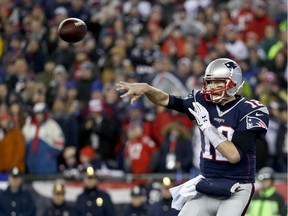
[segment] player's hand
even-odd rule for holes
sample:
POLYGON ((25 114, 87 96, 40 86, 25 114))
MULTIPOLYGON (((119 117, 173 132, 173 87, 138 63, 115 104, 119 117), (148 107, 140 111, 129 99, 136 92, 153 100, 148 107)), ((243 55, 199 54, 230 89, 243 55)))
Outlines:
POLYGON ((203 131, 209 127, 211 126, 210 120, 209 118, 209 114, 205 107, 201 105, 201 104, 197 102, 193 102, 192 105, 193 103, 194 110, 190 108, 188 108, 189 112, 194 116, 197 122, 197 124, 202 131, 203 131))
POLYGON ((121 81, 120 82, 116 84, 116 90, 119 91, 126 91, 126 93, 122 94, 120 97, 122 98, 131 97, 131 104, 132 104, 140 97, 144 94, 146 90, 147 84, 143 83, 129 83, 121 81))

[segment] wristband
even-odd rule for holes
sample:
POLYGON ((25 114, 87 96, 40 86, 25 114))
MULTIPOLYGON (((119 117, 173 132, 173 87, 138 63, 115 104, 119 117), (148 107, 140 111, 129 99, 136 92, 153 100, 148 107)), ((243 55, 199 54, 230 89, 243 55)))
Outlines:
POLYGON ((223 134, 219 133, 219 132, 215 127, 211 125, 211 126, 207 128, 203 131, 204 135, 205 136, 206 136, 215 149, 217 148, 219 144, 227 140, 227 139, 223 134))

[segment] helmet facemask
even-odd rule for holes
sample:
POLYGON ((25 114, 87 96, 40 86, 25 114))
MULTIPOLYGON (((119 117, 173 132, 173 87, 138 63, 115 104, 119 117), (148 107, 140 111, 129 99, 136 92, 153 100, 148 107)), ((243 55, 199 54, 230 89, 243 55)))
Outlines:
POLYGON ((207 77, 203 78, 203 83, 204 85, 202 90, 206 101, 217 103, 221 102, 226 96, 230 97, 230 96, 227 92, 227 90, 234 87, 236 85, 235 84, 230 78, 224 77, 223 78, 219 77, 215 78, 216 77, 207 77), (212 84, 212 82, 219 82, 219 85, 212 84), (221 83, 222 81, 222 85, 221 83))

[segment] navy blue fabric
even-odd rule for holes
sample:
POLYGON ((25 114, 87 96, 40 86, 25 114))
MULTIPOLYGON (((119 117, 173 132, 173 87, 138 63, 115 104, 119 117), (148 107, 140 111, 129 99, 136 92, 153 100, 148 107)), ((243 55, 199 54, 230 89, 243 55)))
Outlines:
POLYGON ((209 195, 218 196, 231 196, 232 194, 230 190, 233 185, 238 183, 232 180, 222 179, 201 179, 199 183, 196 186, 196 191, 209 195))
POLYGON ((16 192, 12 192, 10 186, 7 189, 1 193, 0 194, 0 216, 14 215, 27 216, 35 216, 36 214, 36 208, 35 203, 30 193, 21 189, 21 188, 16 192))
MULTIPOLYGON (((175 110, 186 114, 189 119, 194 120, 194 116, 189 112, 188 108, 194 108, 192 104, 194 102, 198 102, 208 110, 211 124, 230 141, 235 141, 235 144, 238 149, 242 159, 236 164, 229 163, 229 161, 220 154, 209 142, 201 131, 201 143, 195 145, 201 145, 202 149, 200 156, 200 166, 201 174, 207 178, 227 178, 242 183, 252 183, 255 181, 256 159, 256 142, 258 137, 261 138, 265 136, 269 121, 269 114, 264 111, 268 109, 262 104, 255 100, 242 97, 237 95, 235 100, 228 103, 224 106, 215 103, 207 102, 204 98, 202 92, 193 90, 187 97, 183 98, 170 95, 167 108, 175 110), (243 136, 250 133, 255 135, 247 137, 250 142, 242 144, 243 138, 239 143, 239 139, 233 140, 233 136, 236 131, 236 135, 240 132, 243 136)), ((248 140, 244 140, 245 143, 248 140)))

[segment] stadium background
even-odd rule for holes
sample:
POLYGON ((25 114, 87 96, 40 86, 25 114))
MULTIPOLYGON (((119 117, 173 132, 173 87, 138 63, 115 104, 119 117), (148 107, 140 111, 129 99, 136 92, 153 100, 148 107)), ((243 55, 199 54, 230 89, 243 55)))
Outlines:
MULTIPOLYGON (((180 182, 195 174, 198 169, 198 158, 197 133, 193 124, 187 122, 183 116, 154 107, 144 100, 132 107, 125 101, 120 101, 117 94, 113 90, 114 83, 119 80, 147 82, 172 94, 186 95, 192 88, 201 88, 202 76, 206 65, 212 60, 219 57, 228 57, 238 61, 243 70, 243 76, 246 82, 242 92, 244 96, 258 99, 269 108, 271 115, 271 123, 265 142, 259 144, 257 169, 268 165, 276 171, 278 190, 287 199, 287 32, 287 1, 278 0, 254 1, 244 0, 216 1, 178 0, 125 1, 115 0, 33 0, 1 0, 0 5, 0 97, 1 101, 0 114, 11 113, 13 105, 18 104, 21 110, 12 121, 16 126, 22 128, 26 120, 33 112, 33 106, 39 102, 45 102, 50 117, 58 122, 65 135, 65 143, 57 162, 59 168, 56 173, 44 175, 40 173, 33 174, 25 169, 27 183, 26 187, 33 192, 35 197, 43 197, 38 199, 40 209, 47 204, 52 182, 60 178, 66 180, 67 186, 75 186, 76 194, 81 187, 81 180, 77 181, 69 179, 62 168, 64 149, 73 146, 78 157, 82 148, 90 143, 86 141, 82 143, 84 134, 79 130, 72 131, 67 130, 71 124, 61 124, 61 115, 75 116, 77 128, 81 128, 89 115, 89 102, 94 99, 103 101, 97 109, 111 117, 113 125, 122 130, 115 134, 119 137, 108 153, 99 151, 93 144, 94 152, 86 152, 87 156, 99 154, 107 159, 102 160, 109 169, 104 171, 101 187, 111 193, 114 200, 120 206, 129 202, 129 190, 131 186, 138 183, 138 177, 125 167, 125 153, 126 134, 135 114, 135 110, 139 111, 136 117, 147 123, 144 128, 145 134, 150 136, 159 148, 165 139, 164 127, 175 121, 180 122, 189 133, 188 139, 194 148, 189 166, 178 170, 172 170, 168 173, 158 167, 148 173, 140 173, 146 184, 157 181, 168 175, 174 180, 180 182), (57 35, 57 26, 66 17, 76 17, 85 21, 88 27, 88 32, 84 40, 75 44, 68 44, 60 40, 57 35), (119 197, 127 198, 119 202, 119 197)), ((1 171, 1 188, 5 189, 8 169, 1 171)), ((99 176, 104 169, 98 169, 99 176)))

